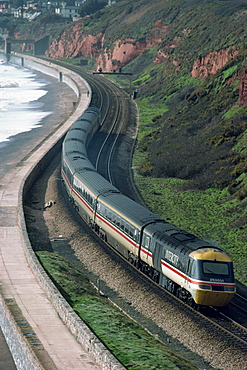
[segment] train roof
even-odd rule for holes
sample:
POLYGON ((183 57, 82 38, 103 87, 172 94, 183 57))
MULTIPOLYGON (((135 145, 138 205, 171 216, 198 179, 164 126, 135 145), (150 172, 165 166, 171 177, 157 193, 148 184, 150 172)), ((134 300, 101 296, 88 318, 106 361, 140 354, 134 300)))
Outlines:
POLYGON ((98 115, 100 114, 100 109, 96 107, 90 106, 92 107, 88 107, 82 115, 83 116, 85 114, 91 114, 89 113, 93 114, 98 115))
POLYGON ((165 243, 171 246, 174 251, 177 250, 177 252, 185 254, 189 254, 192 252, 202 248, 219 249, 208 242, 200 239, 194 235, 183 230, 174 225, 167 222, 159 223, 154 225, 145 227, 145 232, 149 233, 152 238, 156 239, 157 242, 165 243))
POLYGON ((84 155, 81 153, 74 151, 71 155, 67 156, 64 156, 64 159, 69 167, 71 172, 74 174, 72 175, 78 175, 83 173, 84 172, 93 171, 91 172, 96 172, 96 170, 95 168, 85 155, 84 155))
POLYGON ((111 193, 115 192, 120 193, 118 189, 116 188, 111 184, 103 177, 99 174, 89 160, 88 159, 87 165, 81 170, 76 171, 74 175, 77 180, 77 181, 81 182, 82 185, 97 198, 100 194, 105 193, 111 193), (91 164, 91 169, 90 167, 91 164))
POLYGON ((71 140, 83 141, 81 142, 84 143, 86 138, 86 135, 88 131, 91 127, 91 122, 90 124, 87 120, 86 122, 76 121, 67 133, 65 137, 63 145, 67 146, 71 140))
MULTIPOLYGON (((90 107, 75 121, 69 130, 66 135, 63 143, 64 151, 66 152, 71 149, 72 146, 73 148, 73 143, 80 143, 80 142, 85 146, 86 139, 88 132, 90 129, 92 124, 95 120, 96 117, 100 114, 100 110, 98 108, 94 107, 90 107)), ((84 151, 83 147, 81 149, 84 151)))
POLYGON ((78 181, 82 183, 85 188, 90 192, 106 207, 113 211, 121 217, 127 221, 131 223, 139 229, 148 223, 157 221, 157 220, 161 221, 163 220, 151 212, 151 211, 135 202, 131 199, 124 195, 115 187, 106 180, 106 179, 96 172, 86 168, 84 170, 75 172, 75 177, 78 181))
POLYGON ((68 156, 69 156, 71 153, 76 152, 80 153, 84 155, 87 155, 85 144, 83 139, 79 137, 77 138, 72 137, 74 136, 69 136, 67 137, 66 138, 63 147, 63 153, 68 156))
POLYGON ((98 115, 99 117, 100 111, 97 107, 91 107, 87 108, 84 112, 77 120, 77 121, 82 119, 83 120, 87 120, 92 121, 90 120, 95 120, 95 119, 98 115))
POLYGON ((121 193, 115 193, 109 194, 105 193, 100 196, 98 200, 108 207, 118 215, 135 226, 140 229, 145 225, 156 222, 163 222, 163 220, 148 209, 135 202, 131 199, 121 193))

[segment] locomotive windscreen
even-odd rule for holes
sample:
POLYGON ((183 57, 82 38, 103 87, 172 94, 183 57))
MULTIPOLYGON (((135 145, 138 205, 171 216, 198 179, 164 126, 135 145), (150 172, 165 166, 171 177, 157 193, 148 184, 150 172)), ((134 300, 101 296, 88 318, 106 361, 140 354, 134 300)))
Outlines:
POLYGON ((229 274, 229 267, 227 263, 214 262, 204 261, 203 264, 203 273, 208 274, 212 274, 228 276, 229 274))

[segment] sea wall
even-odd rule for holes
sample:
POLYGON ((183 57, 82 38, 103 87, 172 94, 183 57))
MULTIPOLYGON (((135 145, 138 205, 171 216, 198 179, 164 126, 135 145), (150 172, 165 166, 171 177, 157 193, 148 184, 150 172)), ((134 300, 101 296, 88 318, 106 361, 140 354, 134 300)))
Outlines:
MULTIPOLYGON (((79 99, 79 93, 78 86, 76 82, 78 76, 77 74, 62 67, 56 65, 51 62, 44 60, 40 59, 36 59, 31 56, 24 56, 17 54, 12 54, 9 59, 9 63, 17 65, 26 68, 31 69, 38 71, 55 78, 62 82, 66 83, 69 87, 73 89, 79 99)), ((88 85, 88 91, 90 91, 90 87, 88 85)))

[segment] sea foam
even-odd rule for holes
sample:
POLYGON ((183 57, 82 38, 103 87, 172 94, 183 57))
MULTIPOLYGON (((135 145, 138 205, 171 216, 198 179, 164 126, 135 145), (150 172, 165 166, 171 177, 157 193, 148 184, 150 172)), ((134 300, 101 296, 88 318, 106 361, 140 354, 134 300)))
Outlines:
POLYGON ((43 112, 42 109, 43 104, 37 100, 48 93, 45 89, 49 82, 41 79, 32 71, 4 63, 0 63, 0 143, 8 141, 10 137, 22 132, 30 131, 34 128, 39 127, 43 118, 51 114, 53 112, 43 112))

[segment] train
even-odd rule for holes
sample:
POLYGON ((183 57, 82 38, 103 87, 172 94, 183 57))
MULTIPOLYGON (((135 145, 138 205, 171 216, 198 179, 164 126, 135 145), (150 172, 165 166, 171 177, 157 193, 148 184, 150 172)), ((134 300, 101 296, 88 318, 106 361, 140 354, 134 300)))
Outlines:
POLYGON ((183 230, 164 220, 143 206, 126 196, 99 174, 88 158, 87 149, 94 135, 101 125, 100 118, 100 110, 95 107, 89 107, 71 127, 65 136, 62 147, 61 170, 61 176, 65 189, 65 193, 80 216, 87 224, 102 240, 155 282, 193 307, 208 306, 226 306, 234 296, 236 292, 232 259, 221 249, 206 241, 200 239, 194 235, 183 230))

